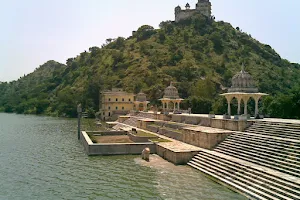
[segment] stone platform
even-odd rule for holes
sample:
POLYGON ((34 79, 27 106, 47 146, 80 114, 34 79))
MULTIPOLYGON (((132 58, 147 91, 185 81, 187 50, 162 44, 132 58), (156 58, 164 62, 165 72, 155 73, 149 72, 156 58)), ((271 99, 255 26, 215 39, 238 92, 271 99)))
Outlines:
POLYGON ((120 123, 119 125, 122 126, 120 129, 127 131, 128 131, 132 128, 137 128, 135 129, 150 133, 164 139, 169 140, 169 142, 162 142, 156 143, 156 153, 164 159, 177 165, 186 164, 197 154, 198 154, 201 149, 201 148, 193 146, 194 145, 187 144, 183 142, 175 140, 171 138, 163 136, 159 134, 148 131, 144 129, 140 129, 135 127, 120 123))

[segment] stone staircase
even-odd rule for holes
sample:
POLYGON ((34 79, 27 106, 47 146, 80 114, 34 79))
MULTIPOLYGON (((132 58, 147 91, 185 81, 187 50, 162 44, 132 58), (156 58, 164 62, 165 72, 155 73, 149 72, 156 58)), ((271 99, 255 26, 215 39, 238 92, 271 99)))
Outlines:
POLYGON ((229 185, 236 190, 240 191, 250 198, 255 199, 300 199, 300 124, 295 124, 259 121, 255 123, 244 132, 237 132, 232 134, 216 148, 212 151, 207 150, 203 150, 187 164, 219 180, 221 183, 229 185))
POLYGON ((246 132, 258 134, 262 135, 278 137, 283 138, 291 139, 300 140, 300 124, 287 123, 277 122, 257 121, 258 122, 254 122, 254 124, 244 131, 246 132))
POLYGON ((221 153, 254 163, 276 170, 298 177, 300 177, 300 142, 292 141, 281 140, 278 138, 274 138, 262 137, 259 135, 251 135, 244 133, 235 133, 230 136, 215 149, 214 150, 221 153))
POLYGON ((145 118, 151 119, 155 119, 155 115, 151 113, 139 112, 136 116, 136 117, 145 118))
POLYGON ((130 118, 124 121, 123 124, 129 125, 130 126, 137 127, 137 123, 139 118, 135 117, 130 117, 130 118))
POLYGON ((266 199, 270 200, 277 199, 300 199, 300 185, 299 181, 291 181, 296 179, 292 176, 291 176, 262 167, 249 162, 242 161, 238 159, 235 159, 229 156, 225 156, 217 152, 207 150, 203 150, 187 164, 215 178, 222 183, 228 185, 233 189, 241 192, 248 197, 252 199, 266 199))

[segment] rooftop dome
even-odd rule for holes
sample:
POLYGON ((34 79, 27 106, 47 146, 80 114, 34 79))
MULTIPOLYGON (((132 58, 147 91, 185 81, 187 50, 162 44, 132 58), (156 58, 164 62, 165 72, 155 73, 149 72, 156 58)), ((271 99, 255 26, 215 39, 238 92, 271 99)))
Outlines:
POLYGON ((258 92, 258 90, 255 86, 255 83, 252 77, 249 73, 245 71, 244 66, 243 64, 242 68, 243 69, 232 78, 232 84, 231 88, 229 88, 228 92, 237 92, 250 93, 254 93, 258 92))
POLYGON ((143 102, 147 101, 146 94, 142 92, 141 92, 137 94, 136 97, 136 101, 143 102))
POLYGON ((178 92, 177 88, 172 85, 172 84, 171 82, 170 86, 169 86, 164 90, 164 94, 163 98, 175 99, 179 99, 180 98, 178 92))

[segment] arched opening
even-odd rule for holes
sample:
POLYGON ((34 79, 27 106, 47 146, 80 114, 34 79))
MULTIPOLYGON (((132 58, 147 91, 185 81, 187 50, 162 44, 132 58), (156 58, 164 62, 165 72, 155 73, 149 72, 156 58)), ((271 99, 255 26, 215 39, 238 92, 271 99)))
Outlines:
POLYGON ((174 104, 175 106, 174 102, 171 101, 169 104, 169 110, 172 111, 174 110, 174 104))
POLYGON ((144 111, 144 107, 143 103, 139 103, 138 108, 139 111, 144 111))
POLYGON ((231 100, 231 115, 237 115, 238 113, 238 101, 236 97, 232 97, 234 98, 231 100))
POLYGON ((251 96, 248 102, 248 114, 251 116, 255 117, 255 99, 252 97, 251 96))

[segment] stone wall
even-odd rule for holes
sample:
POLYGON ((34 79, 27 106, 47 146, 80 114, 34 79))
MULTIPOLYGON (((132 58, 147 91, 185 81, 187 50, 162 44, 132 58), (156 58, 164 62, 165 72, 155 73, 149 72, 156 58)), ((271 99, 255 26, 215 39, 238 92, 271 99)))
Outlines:
POLYGON ((228 130, 235 131, 243 131, 247 128, 248 124, 246 120, 235 120, 217 119, 212 119, 211 122, 211 127, 216 128, 228 130))
POLYGON ((159 134, 163 135, 167 137, 175 139, 181 141, 183 140, 183 136, 182 133, 178 132, 175 131, 177 130, 171 131, 173 130, 169 130, 165 128, 160 128, 159 130, 159 134))
POLYGON ((102 155, 138 155, 142 153, 143 149, 147 147, 150 148, 151 153, 156 153, 156 144, 149 142, 145 143, 141 143, 115 144, 94 144, 91 140, 86 132, 82 131, 80 137, 80 139, 82 143, 87 154, 87 155, 91 156, 102 155))
POLYGON ((212 149, 227 138, 231 133, 226 132, 222 133, 221 132, 215 133, 211 133, 198 131, 188 130, 184 129, 182 134, 183 134, 182 138, 183 137, 182 141, 189 144, 199 147, 207 149, 212 149))
POLYGON ((195 13, 200 12, 194 9, 189 9, 191 10, 182 10, 178 13, 176 13, 175 17, 175 21, 178 22, 181 20, 182 20, 192 17, 195 13))
POLYGON ((136 143, 142 143, 149 142, 149 139, 154 138, 158 138, 157 136, 149 137, 143 137, 137 136, 131 133, 128 133, 128 135, 130 139, 131 140, 136 143))
POLYGON ((188 163, 194 156, 198 154, 198 152, 175 152, 170 150, 163 147, 158 144, 157 145, 157 154, 164 159, 170 162, 171 162, 176 165, 184 165, 188 163))

